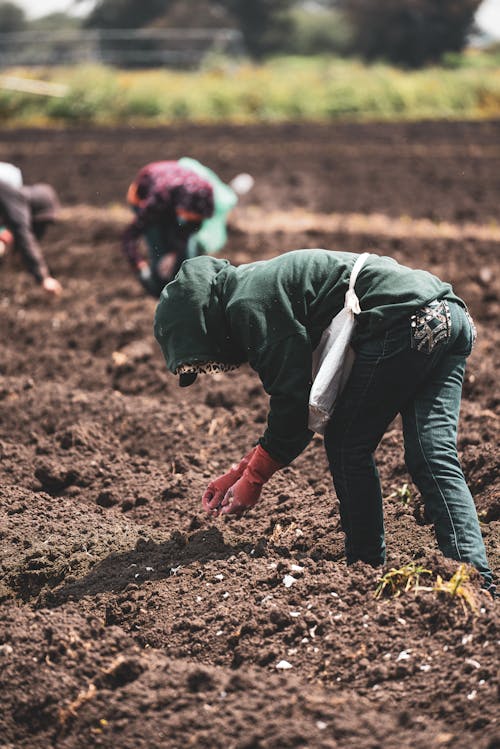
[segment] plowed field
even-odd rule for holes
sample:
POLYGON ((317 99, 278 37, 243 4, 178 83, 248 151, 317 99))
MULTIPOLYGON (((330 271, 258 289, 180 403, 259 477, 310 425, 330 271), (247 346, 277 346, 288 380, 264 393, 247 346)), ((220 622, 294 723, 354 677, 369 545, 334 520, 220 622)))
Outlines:
MULTIPOLYGON (((0 159, 20 165, 27 183, 45 179, 57 188, 64 206, 62 221, 47 233, 43 246, 51 268, 65 287, 60 301, 48 301, 13 256, 4 259, 0 271, 0 749, 54 747, 274 749, 425 749, 495 749, 500 746, 497 722, 498 611, 472 572, 466 599, 430 590, 377 599, 374 594, 382 571, 361 565, 345 567, 338 509, 320 438, 266 486, 261 503, 242 520, 209 520, 199 502, 206 484, 247 453, 265 427, 268 403, 257 376, 249 368, 199 379, 193 387, 182 390, 167 371, 151 332, 155 301, 144 297, 120 253, 119 235, 127 218, 123 199, 134 172, 149 160, 194 155, 227 179, 244 170, 254 174, 255 186, 233 212, 225 255, 237 264, 308 246, 378 252, 440 275, 467 301, 480 335, 466 372, 459 441, 462 464, 475 498, 491 566, 500 572, 497 372, 500 368, 499 295, 500 123, 186 128, 158 130, 21 131, 0 133, 0 159)), ((440 556, 418 494, 405 471, 400 426, 396 420, 376 452, 385 496, 388 569, 416 561, 448 581, 459 565, 440 556)))

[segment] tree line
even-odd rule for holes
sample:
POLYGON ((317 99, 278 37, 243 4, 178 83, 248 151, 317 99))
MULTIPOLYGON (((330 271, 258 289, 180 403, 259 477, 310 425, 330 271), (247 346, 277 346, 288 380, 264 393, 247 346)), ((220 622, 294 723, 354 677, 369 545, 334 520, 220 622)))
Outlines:
POLYGON ((22 9, 12 0, 0 1, 0 33, 7 33, 32 28, 45 29, 67 27, 114 29, 234 27, 241 32, 247 53, 257 61, 276 54, 333 54, 359 56, 368 61, 384 60, 403 67, 416 68, 438 62, 446 53, 462 51, 473 28, 474 15, 482 0, 300 0, 165 0, 97 0, 92 10, 83 18, 61 13, 54 14, 29 22, 22 9))

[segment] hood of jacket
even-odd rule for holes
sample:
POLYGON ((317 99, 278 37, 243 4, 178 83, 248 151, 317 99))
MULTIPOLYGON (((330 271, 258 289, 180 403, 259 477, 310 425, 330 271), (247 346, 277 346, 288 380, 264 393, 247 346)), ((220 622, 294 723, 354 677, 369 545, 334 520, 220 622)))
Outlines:
POLYGON ((229 261, 206 256, 201 256, 184 262, 174 280, 165 286, 156 309, 154 324, 154 334, 160 346, 168 368, 173 373, 183 365, 207 362, 219 362, 223 364, 240 364, 243 360, 243 355, 231 338, 222 297, 222 292, 226 271, 230 266, 229 261))

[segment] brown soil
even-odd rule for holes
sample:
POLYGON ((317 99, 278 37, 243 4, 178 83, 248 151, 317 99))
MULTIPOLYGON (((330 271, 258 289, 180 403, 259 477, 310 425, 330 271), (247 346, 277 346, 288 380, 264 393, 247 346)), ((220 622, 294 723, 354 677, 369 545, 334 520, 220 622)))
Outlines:
MULTIPOLYGON (((47 259, 66 289, 60 302, 48 302, 13 257, 6 258, 0 272, 0 537, 0 747, 53 747, 281 749, 287 747, 374 749, 464 748, 493 749, 500 746, 496 722, 497 610, 474 576, 465 586, 470 601, 429 591, 378 599, 373 596, 381 572, 360 564, 346 569, 337 508, 320 438, 266 486, 262 502, 243 520, 211 521, 202 514, 200 498, 206 483, 247 452, 263 430, 268 406, 256 374, 247 369, 206 379, 183 391, 166 370, 152 335, 153 300, 145 298, 129 273, 119 251, 120 205, 133 172, 147 160, 191 154, 229 178, 241 170, 253 172, 257 185, 235 211, 225 254, 236 263, 302 247, 376 251, 450 279, 476 319, 479 337, 466 374, 459 446, 464 468, 475 497, 490 560, 496 575, 500 568, 496 374, 500 366, 498 232, 496 225, 500 195, 500 124, 427 123, 377 126, 238 128, 189 128, 160 131, 25 131, 0 135, 0 159, 17 162, 28 181, 43 179, 54 183, 70 213, 44 240, 47 259), (384 214, 370 229, 351 214, 384 214), (352 215, 348 221, 332 221, 331 213, 352 215)), ((406 503, 398 492, 407 481, 398 422, 384 438, 377 454, 384 489, 389 568, 415 560, 448 580, 458 567, 440 555, 414 486, 406 503)))

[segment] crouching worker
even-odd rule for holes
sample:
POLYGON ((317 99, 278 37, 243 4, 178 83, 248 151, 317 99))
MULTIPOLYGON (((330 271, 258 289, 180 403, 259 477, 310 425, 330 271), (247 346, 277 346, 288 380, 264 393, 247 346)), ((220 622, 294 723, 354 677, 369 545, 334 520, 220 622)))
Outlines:
POLYGON ((187 157, 176 161, 162 161, 150 163, 141 169, 128 190, 127 200, 136 215, 125 231, 123 238, 123 250, 144 289, 153 296, 158 297, 164 285, 174 277, 183 261, 204 254, 211 254, 221 250, 227 240, 226 223, 228 213, 237 203, 237 195, 247 191, 252 184, 240 178, 246 176, 252 181, 250 175, 239 175, 233 180, 235 189, 221 181, 215 173, 195 160, 187 157), (147 259, 142 256, 139 247, 139 239, 143 235, 147 246, 147 259))
POLYGON ((24 185, 20 170, 12 164, 0 161, 0 258, 4 257, 12 250, 19 251, 28 270, 47 293, 57 296, 63 291, 61 285, 50 273, 39 243, 49 225, 55 222, 59 206, 58 198, 53 188, 49 184, 39 183, 28 186, 24 185))
MULTIPOLYGON (((472 348, 476 331, 463 301, 454 294, 452 287, 427 271, 410 269, 385 256, 369 255, 360 271, 354 288, 360 304, 352 344, 356 356, 347 383, 336 401, 332 417, 326 425, 324 443, 339 503, 348 565, 360 560, 377 567, 385 562, 385 551, 382 494, 373 454, 386 429, 398 413, 402 414, 406 464, 421 493, 428 515, 433 522, 440 550, 448 557, 473 564, 484 578, 485 587, 494 589, 475 507, 459 462, 456 444, 461 391, 466 360, 472 348)), ((155 315, 155 333, 170 371, 178 376, 181 387, 192 384, 199 374, 232 369, 246 361, 257 372, 271 401, 267 428, 259 443, 239 464, 209 484, 202 499, 204 509, 211 514, 241 515, 259 501, 262 487, 276 471, 292 462, 313 437, 308 425, 313 353, 332 319, 342 309, 357 254, 319 250, 297 250, 269 260, 234 267, 227 261, 205 256, 185 262, 174 280, 164 288, 155 315)))

